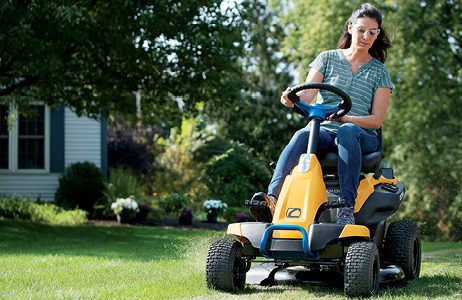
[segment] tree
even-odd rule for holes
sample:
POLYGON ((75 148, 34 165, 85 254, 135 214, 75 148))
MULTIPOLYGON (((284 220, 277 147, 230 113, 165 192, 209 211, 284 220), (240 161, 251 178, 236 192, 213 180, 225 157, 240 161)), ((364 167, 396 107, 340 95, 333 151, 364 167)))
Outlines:
POLYGON ((39 100, 52 107, 63 104, 74 109, 76 113, 92 116, 100 115, 107 116, 111 109, 125 111, 134 106, 134 92, 141 89, 143 93, 143 110, 166 119, 171 115, 177 115, 179 110, 176 97, 184 97, 183 111, 195 111, 195 102, 204 100, 204 95, 220 96, 219 102, 225 102, 239 90, 239 84, 231 74, 237 72, 235 64, 242 47, 239 15, 236 10, 223 11, 220 6, 222 0, 192 0, 187 3, 171 0, 141 1, 55 0, 23 0, 19 1, 4 1, 0 9, 0 104, 13 103, 25 111, 30 102, 39 100))
POLYGON ((295 130, 301 128, 306 121, 301 119, 288 108, 282 105, 279 100, 281 93, 289 86, 294 86, 291 67, 286 56, 281 51, 281 41, 284 40, 286 34, 277 16, 277 11, 272 9, 268 2, 263 0, 250 0, 242 2, 242 15, 246 21, 246 25, 244 34, 246 43, 246 52, 241 61, 245 81, 248 88, 227 109, 223 114, 213 120, 219 124, 219 136, 223 136, 225 141, 233 140, 244 144, 253 149, 256 156, 267 161, 276 160, 295 130))
POLYGON ((462 87, 460 83, 462 79, 462 26, 460 22, 462 7, 460 1, 413 1, 409 0, 400 2, 393 6, 392 21, 399 28, 389 66, 396 89, 390 106, 385 134, 389 156, 406 185, 408 193, 408 201, 404 203, 404 214, 409 215, 421 224, 421 230, 434 238, 462 241, 462 227, 460 223, 462 207, 462 183, 459 175, 462 171, 460 129, 462 125, 461 116, 462 87))

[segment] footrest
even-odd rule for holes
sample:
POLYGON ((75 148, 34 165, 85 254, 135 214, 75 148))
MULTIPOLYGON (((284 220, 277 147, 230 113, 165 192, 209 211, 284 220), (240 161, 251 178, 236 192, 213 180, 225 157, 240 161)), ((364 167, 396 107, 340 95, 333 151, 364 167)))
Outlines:
POLYGON ((263 208, 267 207, 267 205, 266 201, 250 200, 245 200, 245 205, 251 207, 258 207, 263 208))
POLYGON ((330 203, 329 202, 325 202, 324 205, 325 208, 339 208, 347 206, 345 200, 342 200, 338 199, 340 200, 335 200, 330 203))

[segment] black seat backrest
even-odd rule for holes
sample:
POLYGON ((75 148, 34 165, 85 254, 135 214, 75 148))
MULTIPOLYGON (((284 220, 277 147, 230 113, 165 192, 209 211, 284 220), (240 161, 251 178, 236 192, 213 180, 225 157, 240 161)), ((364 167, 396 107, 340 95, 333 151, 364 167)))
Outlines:
MULTIPOLYGON (((376 171, 380 168, 380 164, 382 159, 382 128, 377 130, 379 146, 375 152, 364 154, 362 160, 362 165, 361 172, 366 173, 372 173, 376 171)), ((337 166, 338 168, 338 151, 327 152, 322 158, 321 156, 320 161, 324 175, 329 174, 334 174, 338 173, 337 166)))

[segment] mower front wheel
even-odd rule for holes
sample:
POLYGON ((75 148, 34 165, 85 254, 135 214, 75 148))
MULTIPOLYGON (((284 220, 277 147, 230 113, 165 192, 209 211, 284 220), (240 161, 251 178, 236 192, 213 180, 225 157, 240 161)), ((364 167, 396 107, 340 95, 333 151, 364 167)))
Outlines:
POLYGON ((380 262, 378 250, 376 246, 373 242, 359 242, 357 243, 351 244, 348 250, 345 262, 344 275, 344 292, 347 297, 368 297, 377 295, 379 290, 380 272, 380 262))
POLYGON ((222 239, 214 242, 211 245, 207 256, 206 267, 206 281, 208 286, 223 291, 235 291, 244 289, 246 280, 247 264, 242 258, 243 252, 243 245, 238 241, 230 239, 222 239))

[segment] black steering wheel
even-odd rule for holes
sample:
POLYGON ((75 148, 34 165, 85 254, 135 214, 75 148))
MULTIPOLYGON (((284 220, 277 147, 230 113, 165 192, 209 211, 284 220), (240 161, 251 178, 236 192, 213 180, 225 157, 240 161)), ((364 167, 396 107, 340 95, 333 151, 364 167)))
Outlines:
MULTIPOLYGON (((300 110, 307 116, 310 117, 313 115, 312 110, 320 110, 324 112, 324 117, 321 116, 324 119, 330 115, 334 114, 333 119, 339 118, 344 116, 351 110, 352 104, 350 97, 343 91, 331 85, 324 83, 303 83, 292 88, 287 94, 288 97, 295 105, 300 110), (300 99, 296 93, 307 89, 320 89, 327 90, 338 95, 343 99, 337 105, 332 107, 328 107, 328 108, 321 104, 308 105, 302 101, 300 99)), ((317 113, 316 116, 319 116, 317 113)))

